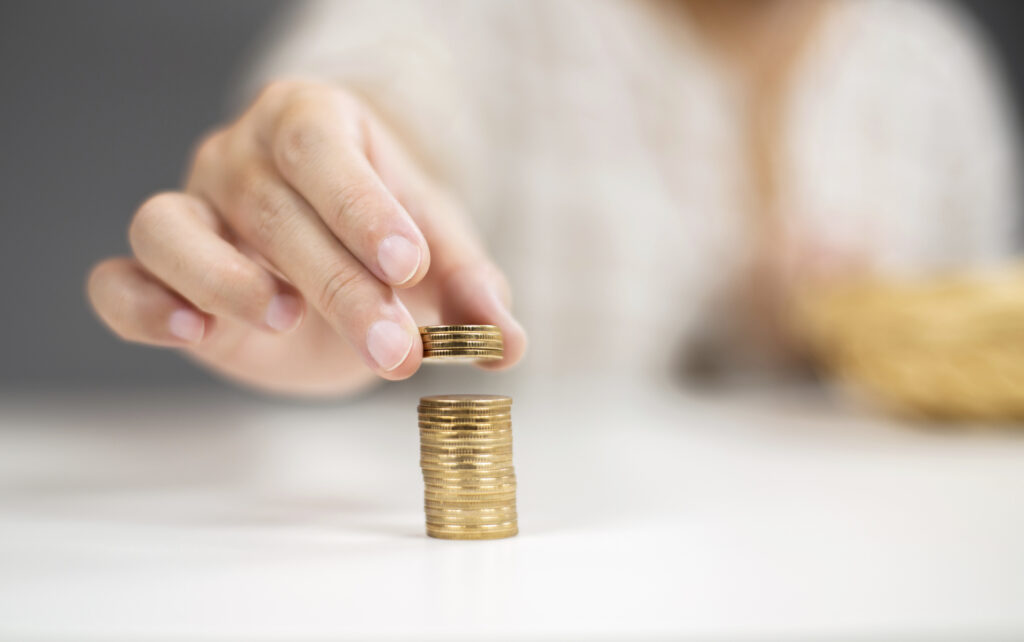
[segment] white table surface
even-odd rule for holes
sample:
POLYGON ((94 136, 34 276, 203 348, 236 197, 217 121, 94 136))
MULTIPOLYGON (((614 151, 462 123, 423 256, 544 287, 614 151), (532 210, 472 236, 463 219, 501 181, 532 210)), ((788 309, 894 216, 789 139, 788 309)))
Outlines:
POLYGON ((702 397, 655 386, 629 388, 593 380, 516 385, 513 411, 521 535, 507 540, 468 543, 434 540, 424 536, 415 408, 417 395, 441 391, 405 383, 351 404, 275 404, 240 394, 0 393, 0 640, 219 640, 681 638, 707 639, 1024 638, 1024 431, 1017 429, 928 430, 838 409, 820 397, 793 394, 702 397))

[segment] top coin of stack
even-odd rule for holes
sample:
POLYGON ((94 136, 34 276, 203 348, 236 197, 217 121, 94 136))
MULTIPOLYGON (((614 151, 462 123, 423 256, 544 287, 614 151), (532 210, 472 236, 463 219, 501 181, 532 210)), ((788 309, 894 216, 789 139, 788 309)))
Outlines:
POLYGON ((499 360, 503 358, 503 342, 500 330, 496 325, 435 325, 419 327, 423 345, 423 358, 433 360, 499 360))

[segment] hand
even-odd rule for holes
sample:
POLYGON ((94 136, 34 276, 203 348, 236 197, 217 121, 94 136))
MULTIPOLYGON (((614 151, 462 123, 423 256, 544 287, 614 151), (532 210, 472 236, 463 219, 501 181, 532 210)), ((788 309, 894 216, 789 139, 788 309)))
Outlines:
POLYGON ((423 321, 496 324, 503 330, 506 358, 488 367, 506 367, 517 362, 525 352, 526 334, 510 313, 508 285, 450 198, 426 178, 391 135, 360 101, 337 87, 301 82, 281 82, 270 85, 235 123, 206 137, 198 146, 184 191, 156 194, 140 207, 128 229, 134 257, 109 258, 94 267, 88 281, 89 297, 97 313, 122 339, 183 349, 207 366, 232 378, 272 391, 312 394, 346 393, 374 379, 373 374, 396 381, 412 375, 421 364, 422 348, 412 310, 423 321))

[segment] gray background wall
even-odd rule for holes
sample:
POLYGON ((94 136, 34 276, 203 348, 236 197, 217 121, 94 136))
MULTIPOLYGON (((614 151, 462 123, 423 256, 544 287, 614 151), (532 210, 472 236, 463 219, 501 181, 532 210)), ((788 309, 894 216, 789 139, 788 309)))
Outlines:
MULTIPOLYGON (((236 72, 282 5, 265 0, 88 1, 0 1, 0 384, 4 388, 28 388, 43 385, 112 385, 219 384, 172 353, 120 343, 94 320, 83 297, 83 278, 97 258, 126 251, 125 228, 133 209, 148 193, 177 186, 191 146, 198 134, 225 118, 226 92, 236 72)), ((1016 0, 977 0, 967 4, 993 34, 1020 105, 1024 87, 1024 44, 1019 35, 1024 24, 1024 4, 1016 0)))

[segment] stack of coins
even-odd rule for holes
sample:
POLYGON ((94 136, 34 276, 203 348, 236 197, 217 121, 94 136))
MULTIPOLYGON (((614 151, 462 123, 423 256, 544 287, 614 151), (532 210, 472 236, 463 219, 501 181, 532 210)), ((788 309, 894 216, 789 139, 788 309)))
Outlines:
POLYGON ((516 480, 512 461, 511 398, 497 395, 440 395, 421 398, 418 408, 421 443, 421 464, 425 486, 426 532, 432 537, 450 539, 495 539, 513 536, 518 533, 516 506, 516 480))
POLYGON ((503 358, 503 345, 502 336, 498 327, 491 325, 437 325, 419 327, 423 345, 423 358, 433 360, 498 360, 503 358))

